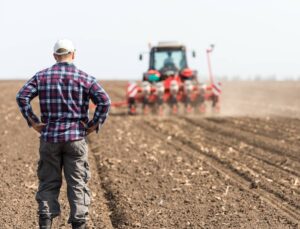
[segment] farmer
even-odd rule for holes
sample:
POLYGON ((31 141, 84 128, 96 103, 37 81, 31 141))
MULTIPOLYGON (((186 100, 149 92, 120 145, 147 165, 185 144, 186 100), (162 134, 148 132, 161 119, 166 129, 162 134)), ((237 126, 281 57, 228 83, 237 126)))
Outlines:
POLYGON ((29 126, 40 134, 40 150, 39 148, 40 159, 38 165, 37 173, 39 181, 39 185, 36 197, 38 204, 39 224, 40 228, 47 229, 51 229, 52 219, 60 214, 60 206, 58 200, 60 189, 62 182, 62 169, 64 170, 67 186, 67 194, 70 206, 70 216, 68 222, 72 224, 72 229, 81 229, 86 228, 86 223, 90 201, 90 193, 87 183, 90 177, 88 161, 88 149, 86 136, 95 131, 98 132, 99 128, 104 122, 108 115, 110 104, 109 96, 97 82, 95 78, 80 70, 73 63, 75 55, 75 50, 73 44, 70 40, 63 39, 57 41, 54 47, 54 56, 56 63, 51 67, 37 73, 21 88, 16 97, 17 102, 20 109, 29 126), (41 115, 41 121, 33 112, 30 102, 35 96, 39 96, 39 100, 41 115), (96 108, 93 118, 89 120, 88 114, 90 98, 96 106, 96 108))

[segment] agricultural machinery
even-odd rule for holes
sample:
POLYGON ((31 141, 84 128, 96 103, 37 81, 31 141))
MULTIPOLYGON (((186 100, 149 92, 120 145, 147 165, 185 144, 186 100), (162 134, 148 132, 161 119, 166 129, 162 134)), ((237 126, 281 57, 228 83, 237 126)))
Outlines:
MULTIPOLYGON (((129 114, 135 114, 141 112, 145 114, 152 113, 156 113, 161 115, 167 112, 174 114, 181 112, 187 113, 198 112, 205 113, 207 101, 211 101, 212 112, 219 112, 220 108, 220 101, 219 97, 221 92, 219 83, 215 83, 212 74, 210 60, 210 54, 213 49, 213 44, 207 51, 207 56, 210 80, 210 84, 206 85, 199 82, 197 71, 190 69, 187 62, 187 51, 185 46, 176 42, 161 42, 156 46, 150 47, 149 60, 149 66, 148 71, 144 73, 140 85, 134 82, 127 85, 126 102, 116 103, 111 104, 116 107, 123 105, 128 106, 129 114)), ((138 59, 143 60, 144 53, 142 53, 138 59)), ((196 55, 195 51, 191 51, 194 58, 196 55)))

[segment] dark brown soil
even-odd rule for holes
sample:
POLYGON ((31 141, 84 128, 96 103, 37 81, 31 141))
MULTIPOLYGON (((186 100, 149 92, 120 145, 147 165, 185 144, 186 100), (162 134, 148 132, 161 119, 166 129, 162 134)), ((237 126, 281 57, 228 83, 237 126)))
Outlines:
MULTIPOLYGON (((92 176, 90 183, 93 199, 90 217, 90 228, 269 228, 298 228, 300 219, 300 130, 299 109, 291 99, 299 99, 298 85, 285 84, 277 91, 278 83, 270 84, 267 92, 281 92, 283 97, 286 89, 289 100, 287 107, 294 112, 289 116, 281 112, 285 104, 277 101, 274 110, 264 111, 264 116, 248 117, 247 110, 239 113, 239 117, 234 117, 234 112, 228 117, 174 116, 158 118, 152 115, 134 117, 125 115, 125 110, 112 110, 112 114, 99 135, 94 134, 89 137, 90 157, 92 176)), ((16 91, 21 87, 22 82, 5 81, 0 83, 1 108, 0 113, 0 170, 1 174, 0 201, 0 228, 37 228, 36 203, 33 196, 37 188, 36 165, 38 158, 38 135, 27 126, 17 109, 15 101, 16 91)), ((123 100, 125 82, 102 82, 105 88, 111 96, 113 101, 123 100)), ((67 224, 68 207, 64 185, 61 192, 62 216, 55 221, 55 228, 70 228, 67 224)), ((224 112, 227 116, 231 111, 226 108, 232 98, 232 104, 237 105, 242 102, 228 92, 224 97, 224 112)), ((231 87, 227 86, 227 91, 246 91, 255 87, 237 83, 231 87)), ((259 108, 263 106, 260 101, 256 101, 259 108)), ((257 106, 252 102, 252 111, 257 106)), ((247 100, 248 105, 253 100, 247 100)))

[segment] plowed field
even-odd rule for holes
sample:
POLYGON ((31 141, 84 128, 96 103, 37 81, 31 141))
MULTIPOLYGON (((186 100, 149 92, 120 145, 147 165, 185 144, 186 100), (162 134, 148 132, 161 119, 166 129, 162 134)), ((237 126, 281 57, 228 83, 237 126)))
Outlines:
MULTIPOLYGON (((300 82, 229 82, 223 85, 222 110, 221 115, 189 116, 171 116, 157 117, 153 115, 141 116, 126 116, 126 110, 112 110, 110 116, 99 135, 93 134, 89 136, 89 155, 92 174, 90 185, 93 200, 90 212, 89 228, 300 228, 300 82)), ((0 113, 0 170, 1 174, 0 181, 0 228, 37 228, 36 206, 34 195, 37 188, 36 168, 38 157, 38 134, 28 128, 15 103, 15 94, 24 82, 2 81, 0 85, 1 108, 0 113)), ((113 101, 122 100, 124 93, 125 82, 112 82, 106 81, 101 83, 109 93, 113 101)), ((54 228, 70 228, 67 224, 68 207, 64 183, 61 196, 62 214, 55 222, 54 228)), ((37 101, 33 101, 34 106, 37 111, 37 101)))

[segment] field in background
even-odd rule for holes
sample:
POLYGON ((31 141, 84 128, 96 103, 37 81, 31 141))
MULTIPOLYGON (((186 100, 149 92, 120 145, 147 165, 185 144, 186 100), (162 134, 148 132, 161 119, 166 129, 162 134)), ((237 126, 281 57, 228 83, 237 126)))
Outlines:
MULTIPOLYGON (((156 117, 152 115, 130 117, 114 108, 100 135, 93 134, 89 137, 90 145, 90 164, 93 176, 90 182, 93 201, 90 214, 90 228, 280 228, 297 228, 300 217, 300 181, 300 82, 227 82, 223 83, 222 110, 219 116, 180 116, 156 117)), ((1 174, 0 201, 1 214, 0 219, 5 228, 34 228, 36 224, 36 206, 34 195, 37 187, 36 168, 38 156, 38 135, 27 127, 16 106, 15 95, 23 82, 3 81, 0 85, 1 108, 0 113, 1 126, 0 153, 1 158, 0 167, 1 174)), ((122 100, 125 94, 126 82, 105 81, 101 83, 114 101, 122 100)), ((66 224, 68 211, 64 183, 61 198, 63 215, 55 222, 56 228, 69 228, 66 224)), ((37 100, 33 103, 37 110, 37 100)))

